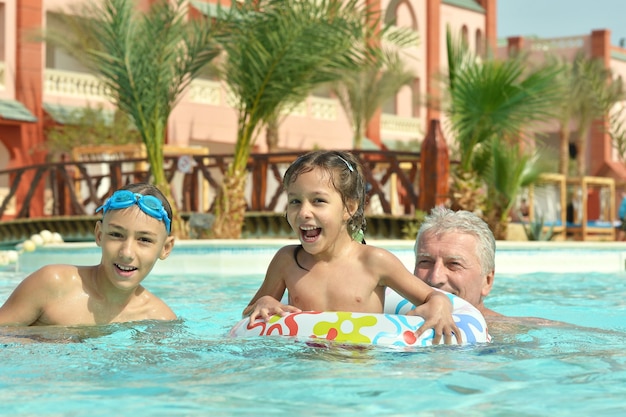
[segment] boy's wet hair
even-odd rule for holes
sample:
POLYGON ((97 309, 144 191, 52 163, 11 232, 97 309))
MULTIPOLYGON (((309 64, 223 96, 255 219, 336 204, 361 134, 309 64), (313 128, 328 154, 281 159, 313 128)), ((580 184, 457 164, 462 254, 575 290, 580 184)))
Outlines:
POLYGON ((288 185, 296 181, 299 175, 309 172, 316 168, 320 168, 326 172, 332 185, 341 196, 344 207, 348 208, 347 201, 356 201, 358 205, 356 210, 348 221, 348 231, 353 238, 358 231, 365 231, 366 221, 364 213, 366 194, 366 185, 363 173, 363 169, 358 159, 352 153, 337 151, 313 151, 301 156, 289 166, 283 177, 283 186, 286 190, 288 185))
POLYGON ((162 192, 155 186, 151 184, 147 183, 130 183, 120 189, 122 190, 126 190, 143 195, 152 195, 160 200, 170 220, 172 220, 172 209, 170 204, 168 200, 162 192))

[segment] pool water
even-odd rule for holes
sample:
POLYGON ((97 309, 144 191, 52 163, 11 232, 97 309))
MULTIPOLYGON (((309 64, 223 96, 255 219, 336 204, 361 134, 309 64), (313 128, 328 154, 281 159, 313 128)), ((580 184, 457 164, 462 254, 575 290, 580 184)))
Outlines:
MULTIPOLYGON (((498 275, 487 305, 507 315, 540 317, 570 323, 551 326, 521 325, 492 327, 493 343, 470 346, 440 346, 401 352, 383 348, 354 349, 309 347, 305 343, 286 338, 231 339, 226 335, 259 285, 273 249, 256 256, 249 248, 245 253, 177 249, 187 268, 193 258, 197 267, 193 272, 171 273, 180 262, 173 254, 144 284, 169 304, 180 317, 176 322, 144 322, 82 328, 51 327, 39 328, 0 328, 0 415, 97 416, 267 416, 459 416, 568 416, 573 415, 622 416, 626 405, 626 273, 530 273, 498 275), (243 274, 223 265, 228 256, 239 260, 243 274)), ((32 259, 45 260, 47 253, 34 254, 20 265, 22 272, 0 272, 0 303, 26 274, 38 266, 32 259)), ((65 251, 68 262, 79 256, 76 251, 65 251)), ((97 255, 97 249, 86 249, 88 257, 97 255)))

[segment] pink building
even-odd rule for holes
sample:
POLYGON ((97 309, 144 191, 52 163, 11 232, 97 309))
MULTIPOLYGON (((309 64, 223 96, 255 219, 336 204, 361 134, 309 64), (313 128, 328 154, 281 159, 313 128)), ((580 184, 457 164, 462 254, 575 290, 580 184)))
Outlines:
MULTIPOLYGON (((109 106, 97 80, 63 51, 32 40, 27 35, 33 31, 55 25, 55 14, 76 0, 0 0, 0 60, 2 67, 0 82, 0 170, 44 162, 46 153, 42 145, 45 141, 44 124, 68 109, 87 106, 109 106)), ((396 142, 419 141, 423 139, 428 120, 439 117, 438 111, 417 104, 426 96, 434 93, 430 83, 445 65, 445 32, 447 25, 466 34, 472 48, 483 48, 486 41, 495 47, 496 35, 496 0, 367 0, 382 10, 387 20, 395 19, 398 25, 413 28, 419 35, 420 43, 412 52, 417 58, 412 64, 417 75, 414 84, 399 92, 394 103, 381 111, 368 127, 367 135, 375 147, 396 142)), ((201 79, 195 81, 174 111, 168 126, 168 143, 172 145, 209 147, 211 153, 229 153, 233 148, 236 135, 236 113, 229 104, 227 95, 222 85, 212 80, 201 79)), ((290 114, 280 128, 279 147, 283 149, 352 148, 352 131, 338 101, 334 97, 312 95, 290 114)), ((190 0, 189 15, 194 18, 209 14, 214 0, 190 0)), ((261 137, 256 146, 259 153, 267 149, 261 137)), ((31 216, 41 215, 41 207, 31 207, 31 216)), ((147 8, 153 0, 141 0, 138 7, 147 8)), ((2 192, 9 184, 0 184, 0 198, 2 192)))
MULTIPOLYGON (((32 40, 27 34, 57 24, 54 16, 76 0, 0 0, 0 170, 14 168, 44 161, 46 157, 44 123, 58 119, 58 114, 68 109, 87 106, 109 106, 97 80, 63 51, 32 40)), ((387 20, 395 19, 397 25, 411 28, 419 35, 419 44, 411 52, 417 59, 412 62, 416 75, 413 85, 400 91, 392 104, 383 108, 366 129, 371 146, 392 146, 396 142, 422 142, 430 119, 441 117, 438 110, 424 107, 424 97, 436 95, 434 79, 446 68, 445 33, 448 25, 456 32, 463 33, 471 49, 482 51, 487 46, 496 49, 496 14, 497 0, 366 0, 380 9, 387 20)), ((213 80, 199 79, 194 82, 172 114, 168 128, 168 143, 172 145, 208 147, 213 154, 228 153, 233 149, 236 136, 236 113, 230 105, 223 85, 213 80)), ((337 99, 329 96, 312 95, 287 117, 279 132, 279 147, 283 149, 352 148, 352 131, 337 99)), ((571 39, 544 40, 508 39, 508 47, 527 48, 537 51, 550 48, 572 54, 580 47, 591 56, 602 57, 606 65, 619 75, 626 75, 626 50, 610 46, 608 31, 595 31, 591 34, 571 39)), ((605 133, 594 131, 587 150, 590 174, 626 178, 626 173, 613 154, 608 137, 605 133)), ((189 0, 189 14, 192 19, 210 14, 213 0, 189 0)), ((262 136, 256 144, 257 153, 267 150, 262 136)), ((42 207, 31 207, 31 217, 42 214, 42 207)), ((147 8, 155 0, 140 0, 140 7, 147 8)), ((3 192, 10 184, 0 182, 0 202, 3 192)))
MULTIPOLYGON (((515 50, 530 53, 530 58, 536 61, 542 61, 546 56, 551 55, 559 56, 572 61, 579 51, 583 51, 586 56, 600 59, 611 72, 614 78, 620 77, 626 81, 626 48, 610 45, 611 34, 609 30, 593 30, 590 34, 571 37, 544 39, 514 37, 508 38, 505 43, 499 47, 499 56, 505 56, 510 52, 515 50)), ((610 136, 604 127, 604 120, 597 120, 589 133, 587 149, 576 150, 585 154, 587 163, 587 175, 609 177, 622 181, 626 180, 626 166, 620 162, 611 141, 610 136)), ((558 150, 559 140, 558 126, 554 124, 544 128, 547 135, 546 143, 558 150)), ((573 132, 570 141, 574 140, 575 132, 573 132)), ((622 106, 626 103, 617 103, 622 106)))

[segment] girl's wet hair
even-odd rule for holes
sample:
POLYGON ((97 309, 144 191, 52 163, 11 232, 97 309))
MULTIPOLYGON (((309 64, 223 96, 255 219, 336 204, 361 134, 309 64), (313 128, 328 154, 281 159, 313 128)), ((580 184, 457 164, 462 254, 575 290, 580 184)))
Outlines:
POLYGON ((313 151, 299 157, 287 170, 283 178, 283 185, 285 189, 297 179, 299 175, 309 172, 316 168, 320 168, 328 174, 329 180, 333 186, 341 196, 343 204, 347 209, 349 201, 356 201, 358 205, 356 210, 348 221, 348 231, 352 237, 358 232, 365 230, 366 222, 364 213, 366 193, 366 185, 361 164, 357 158, 349 152, 333 151, 313 151))
POLYGON ((155 186, 151 184, 147 183, 130 183, 120 189, 126 190, 143 195, 152 195, 160 200, 170 220, 172 220, 172 209, 170 204, 168 200, 162 192, 155 186))

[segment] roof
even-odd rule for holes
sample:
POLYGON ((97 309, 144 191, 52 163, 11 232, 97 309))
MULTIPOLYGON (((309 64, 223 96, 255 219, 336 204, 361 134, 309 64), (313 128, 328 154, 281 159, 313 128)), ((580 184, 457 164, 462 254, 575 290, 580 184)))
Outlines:
POLYGON ((8 99, 0 100, 0 117, 9 120, 21 121, 26 122, 37 122, 37 118, 33 115, 29 109, 24 106, 21 102, 14 100, 8 99))
MULTIPOLYGON (((90 108, 84 107, 70 106, 58 104, 44 103, 43 108, 54 121, 61 124, 77 124, 83 113, 90 108)), ((109 109, 95 109, 107 125, 113 124, 114 112, 109 109)))
POLYGON ((230 7, 221 6, 220 4, 208 3, 203 2, 198 0, 191 0, 190 3, 193 7, 206 16, 211 17, 217 17, 220 9, 224 12, 228 11, 230 7))
POLYGON ((481 6, 474 0, 443 0, 442 3, 445 4, 462 8, 481 13, 485 13, 485 9, 481 6))

